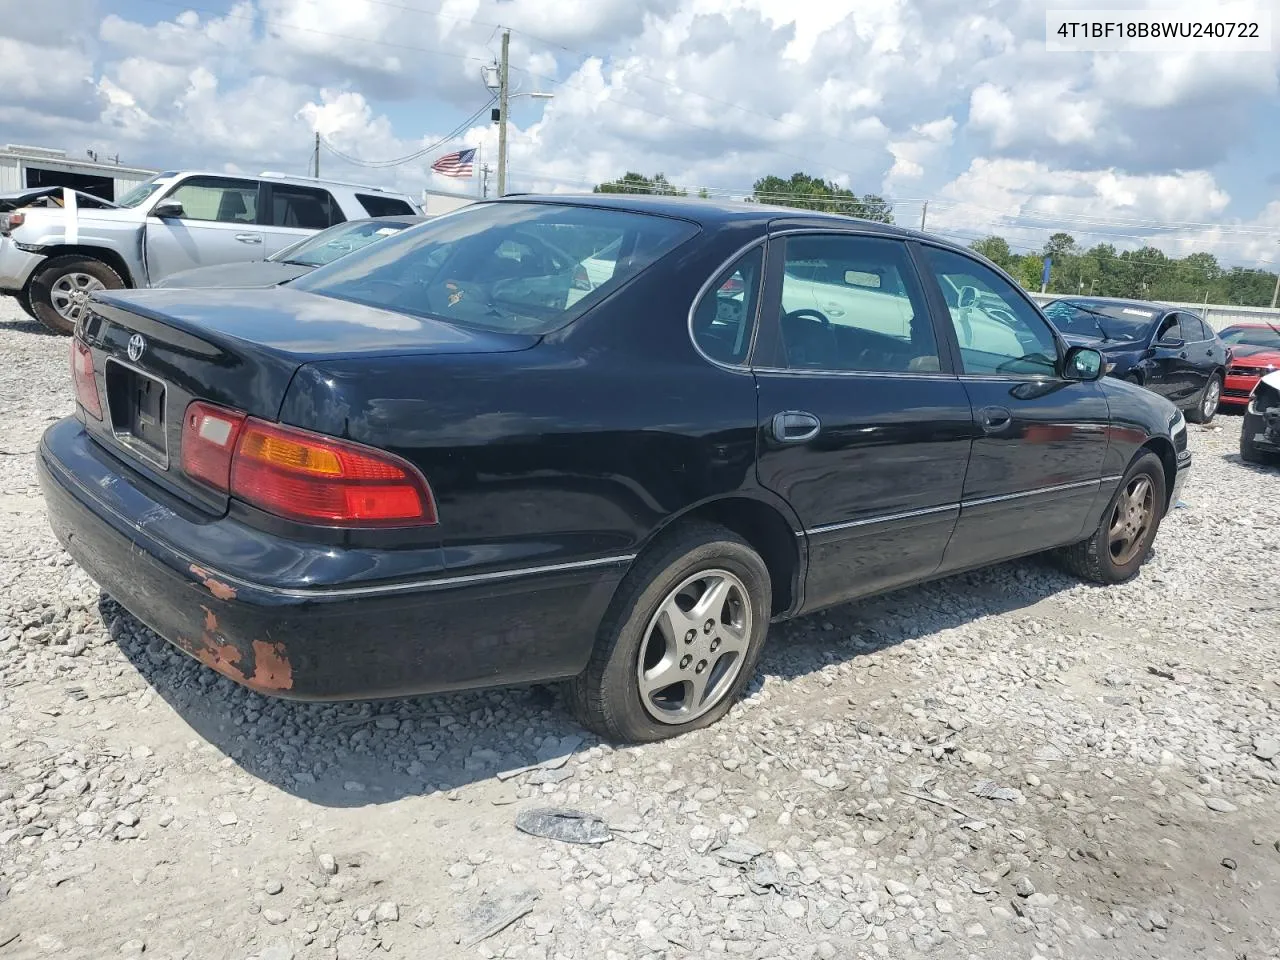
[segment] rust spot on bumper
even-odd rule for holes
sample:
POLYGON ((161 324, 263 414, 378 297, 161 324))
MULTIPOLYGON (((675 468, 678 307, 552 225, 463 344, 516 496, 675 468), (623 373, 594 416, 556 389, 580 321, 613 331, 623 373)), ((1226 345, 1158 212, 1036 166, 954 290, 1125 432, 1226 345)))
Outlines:
POLYGON ((202 633, 197 640, 181 636, 177 637, 177 645, 196 659, 234 681, 253 690, 267 694, 290 690, 293 686, 292 668, 283 644, 255 639, 247 651, 231 641, 219 635, 217 617, 209 608, 203 608, 205 615, 202 633))
POLYGON ((215 598, 226 601, 236 599, 237 593, 234 588, 214 578, 209 571, 193 563, 189 568, 191 574, 197 578, 215 598))

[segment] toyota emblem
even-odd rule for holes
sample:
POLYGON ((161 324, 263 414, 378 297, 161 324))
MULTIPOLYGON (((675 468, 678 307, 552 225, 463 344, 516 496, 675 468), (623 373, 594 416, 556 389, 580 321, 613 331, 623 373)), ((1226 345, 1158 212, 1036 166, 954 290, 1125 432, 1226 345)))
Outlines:
POLYGON ((135 333, 130 337, 127 347, 127 354, 130 360, 134 362, 139 361, 146 348, 146 339, 140 334, 135 333))

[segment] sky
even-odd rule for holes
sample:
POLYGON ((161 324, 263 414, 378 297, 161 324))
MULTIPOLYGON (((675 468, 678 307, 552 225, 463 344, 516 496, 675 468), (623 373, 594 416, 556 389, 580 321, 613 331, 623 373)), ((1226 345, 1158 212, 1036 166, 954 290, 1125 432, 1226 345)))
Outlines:
MULTIPOLYGON (((550 101, 519 95, 511 107, 509 191, 583 191, 632 169, 719 196, 742 196, 760 176, 801 171, 892 200, 898 222, 917 226, 927 198, 927 228, 964 241, 999 232, 1018 253, 1040 248, 1050 231, 1066 230, 1086 246, 1106 240, 1123 249, 1151 243, 1173 256, 1207 249, 1229 264, 1270 267, 1280 259, 1280 38, 1269 53, 1047 53, 1045 7, 1156 7, 1161 0, 385 0, 0 0, 0 142, 58 147, 78 155, 89 149, 147 168, 307 172, 316 131, 324 138, 322 175, 404 188, 477 192, 478 181, 450 180, 429 172, 431 159, 473 145, 490 164, 498 153, 481 69, 499 53, 501 28, 511 29, 512 89, 555 94, 550 101), (356 166, 337 154, 379 164, 439 144, 421 158, 398 166, 356 166)), ((1223 0, 1200 0, 1193 7, 1220 7, 1223 0)))

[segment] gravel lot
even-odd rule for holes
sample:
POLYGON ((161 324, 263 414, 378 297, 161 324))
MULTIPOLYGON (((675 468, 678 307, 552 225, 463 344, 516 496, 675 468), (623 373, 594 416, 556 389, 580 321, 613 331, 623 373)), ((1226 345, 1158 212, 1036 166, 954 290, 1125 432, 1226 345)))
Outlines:
POLYGON ((1280 473, 1243 467, 1236 453, 1239 419, 1190 430, 1196 470, 1140 578, 1118 589, 1089 588, 1036 560, 992 569, 831 611, 776 630, 749 698, 716 727, 660 745, 616 750, 582 734, 548 688, 339 706, 294 705, 249 694, 171 648, 119 609, 60 551, 45 522, 31 455, 47 422, 70 412, 66 341, 45 335, 5 298, 0 311, 0 960, 131 956, 241 960, 380 957, 634 958, 1072 957, 1280 957, 1280 473), (544 805, 588 811, 610 826, 609 843, 576 846, 516 831, 516 815, 544 805))

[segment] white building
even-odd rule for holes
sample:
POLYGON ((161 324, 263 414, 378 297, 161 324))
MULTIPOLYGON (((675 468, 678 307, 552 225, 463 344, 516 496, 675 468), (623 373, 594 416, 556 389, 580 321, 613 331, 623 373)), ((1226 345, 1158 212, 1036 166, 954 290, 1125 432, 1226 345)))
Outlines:
POLYGON ((0 194, 54 186, 66 186, 113 201, 121 197, 135 185, 153 176, 157 171, 98 161, 86 156, 84 160, 69 157, 65 150, 10 144, 0 150, 0 194))
POLYGON ((422 206, 425 213, 430 216, 436 216, 453 211, 476 201, 478 197, 424 189, 422 197, 422 206))

